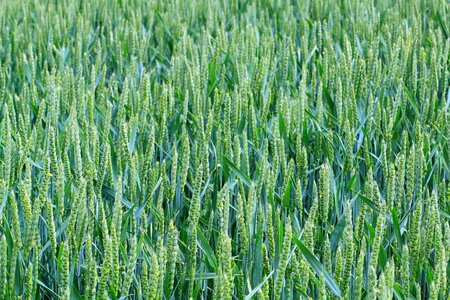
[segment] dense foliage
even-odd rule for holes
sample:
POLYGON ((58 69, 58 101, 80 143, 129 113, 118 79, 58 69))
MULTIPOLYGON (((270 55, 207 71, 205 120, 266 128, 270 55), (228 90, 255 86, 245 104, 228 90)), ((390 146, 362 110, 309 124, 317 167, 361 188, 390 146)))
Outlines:
POLYGON ((205 0, 185 1, 89 0, 0 1, 0 299, 296 299, 304 297, 319 299, 448 299, 450 292, 450 89, 450 3, 446 0, 357 1, 205 0))

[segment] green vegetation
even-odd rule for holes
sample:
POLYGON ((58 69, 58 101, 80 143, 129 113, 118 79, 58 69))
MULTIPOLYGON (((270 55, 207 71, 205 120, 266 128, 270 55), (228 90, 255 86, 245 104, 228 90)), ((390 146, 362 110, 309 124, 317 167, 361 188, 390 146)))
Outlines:
POLYGON ((450 3, 446 0, 357 1, 205 0, 171 0, 0 1, 0 299, 375 299, 448 299, 450 295, 450 3))

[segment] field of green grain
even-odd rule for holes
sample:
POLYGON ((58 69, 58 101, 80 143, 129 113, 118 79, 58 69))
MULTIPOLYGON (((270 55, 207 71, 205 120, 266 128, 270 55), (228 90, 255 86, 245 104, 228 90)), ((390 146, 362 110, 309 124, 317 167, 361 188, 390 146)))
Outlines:
POLYGON ((0 299, 110 299, 114 300, 141 299, 167 300, 174 299, 276 299, 421 299, 446 300, 450 295, 450 0, 102 0, 0 0, 0 299))

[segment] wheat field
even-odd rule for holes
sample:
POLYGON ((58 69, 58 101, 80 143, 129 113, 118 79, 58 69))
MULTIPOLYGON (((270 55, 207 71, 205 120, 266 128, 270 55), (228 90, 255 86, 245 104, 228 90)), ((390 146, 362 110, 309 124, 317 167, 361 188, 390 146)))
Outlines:
POLYGON ((450 2, 446 0, 228 0, 34 0, 14 1, 0 0, 0 299, 230 299, 423 299, 444 300, 450 298, 450 2))

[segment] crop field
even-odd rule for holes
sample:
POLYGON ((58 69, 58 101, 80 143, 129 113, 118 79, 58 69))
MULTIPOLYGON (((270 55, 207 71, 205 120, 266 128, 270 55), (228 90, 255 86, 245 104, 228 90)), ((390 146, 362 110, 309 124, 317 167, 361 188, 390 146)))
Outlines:
POLYGON ((176 299, 276 299, 424 299, 441 300, 450 299, 450 2, 446 0, 91 0, 0 0, 0 299, 110 299, 114 300, 141 299, 167 300, 176 299))

